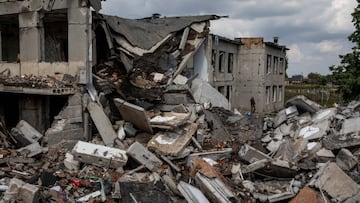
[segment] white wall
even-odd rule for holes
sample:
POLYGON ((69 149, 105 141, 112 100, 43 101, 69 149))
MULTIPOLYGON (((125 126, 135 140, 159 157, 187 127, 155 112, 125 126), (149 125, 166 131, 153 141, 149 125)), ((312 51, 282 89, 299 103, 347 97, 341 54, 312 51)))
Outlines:
POLYGON ((204 43, 203 43, 194 55, 194 73, 199 75, 196 77, 203 80, 209 82, 208 65, 208 63, 205 52, 205 47, 204 43))

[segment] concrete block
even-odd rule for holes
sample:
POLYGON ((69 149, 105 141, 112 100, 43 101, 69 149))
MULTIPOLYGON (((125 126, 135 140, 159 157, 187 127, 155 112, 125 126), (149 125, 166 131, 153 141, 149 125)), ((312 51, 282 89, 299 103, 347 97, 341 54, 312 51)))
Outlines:
POLYGON ((65 157, 64 162, 65 167, 71 171, 78 171, 80 167, 80 162, 74 159, 74 156, 70 153, 66 153, 65 157))
POLYGON ((115 98, 117 99, 114 99, 114 102, 124 120, 132 123, 137 128, 149 133, 153 133, 152 128, 150 125, 150 123, 145 111, 143 108, 127 102, 119 98, 115 98))
POLYGON ((163 162, 152 153, 145 148, 144 146, 137 142, 134 142, 128 149, 127 154, 131 157, 137 161, 141 164, 145 165, 146 168, 153 172, 160 172, 163 164, 163 162))
POLYGON ((316 203, 322 203, 331 202, 327 200, 327 201, 324 200, 320 193, 307 186, 304 187, 304 188, 300 190, 300 192, 289 202, 292 203, 303 203, 307 202, 316 203))
POLYGON ((103 110, 98 104, 94 102, 90 102, 87 108, 89 111, 91 117, 94 122, 96 127, 100 134, 105 145, 109 146, 113 146, 114 144, 114 140, 116 139, 117 135, 114 129, 113 128, 111 123, 109 119, 106 115, 103 110))
POLYGON ((85 140, 84 134, 84 130, 81 128, 74 128, 76 129, 63 130, 55 131, 52 129, 48 129, 48 131, 46 133, 47 141, 49 146, 51 146, 59 143, 64 140, 69 140, 74 141, 85 140))
POLYGON ((193 123, 189 123, 182 128, 180 132, 169 132, 171 131, 161 132, 157 133, 148 143, 148 148, 155 151, 160 154, 167 155, 175 156, 179 155, 189 143, 190 142, 193 135, 195 133, 197 129, 197 124, 193 123))
POLYGON ((23 147, 17 150, 19 152, 27 157, 32 157, 42 153, 43 151, 43 150, 39 143, 38 142, 34 142, 36 143, 33 143, 25 147, 23 147))
POLYGON ((30 203, 35 203, 39 202, 39 188, 33 185, 23 182, 23 181, 16 178, 12 178, 10 181, 8 190, 6 191, 2 200, 6 202, 30 203))
POLYGON ((102 167, 118 168, 124 166, 126 163, 128 158, 125 151, 118 149, 94 144, 81 141, 78 141, 76 145, 74 147, 72 151, 72 153, 74 156, 75 160, 86 163, 102 167))

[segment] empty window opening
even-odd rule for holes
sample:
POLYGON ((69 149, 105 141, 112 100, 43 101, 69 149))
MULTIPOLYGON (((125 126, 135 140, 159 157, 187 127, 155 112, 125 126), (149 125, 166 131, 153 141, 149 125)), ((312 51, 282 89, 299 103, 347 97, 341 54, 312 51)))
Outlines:
POLYGON ((225 52, 221 51, 219 53, 219 58, 218 62, 219 60, 218 64, 219 62, 218 66, 219 72, 224 72, 224 64, 225 52))
POLYGON ((0 16, 0 61, 9 62, 18 62, 19 52, 19 25, 18 16, 16 15, 3 15, 5 16, 0 16))
POLYGON ((107 42, 106 34, 102 27, 100 26, 98 26, 95 31, 96 37, 96 57, 97 63, 104 63, 102 62, 108 61, 109 56, 110 56, 108 43, 107 42))
POLYGON ((274 59, 273 64, 274 62, 273 67, 273 74, 277 74, 278 72, 278 57, 274 57, 274 59))
POLYGON ((267 55, 267 59, 266 72, 267 74, 271 72, 271 57, 272 59, 271 55, 267 55))
POLYGON ((266 86, 266 104, 269 104, 270 102, 270 86, 266 86))
POLYGON ((212 50, 211 63, 211 64, 214 68, 215 65, 216 57, 216 50, 212 50))
POLYGON ((279 86, 278 99, 278 101, 282 101, 283 93, 283 86, 279 86))
POLYGON ((276 102, 277 98, 277 86, 273 86, 273 93, 272 91, 273 95, 273 100, 272 98, 273 102, 276 102))
POLYGON ((283 74, 284 64, 284 58, 280 58, 279 61, 279 74, 283 74))
POLYGON ((234 58, 234 54, 233 53, 229 53, 228 56, 228 73, 232 73, 233 71, 234 58))
POLYGON ((67 14, 66 10, 57 10, 50 13, 46 13, 44 17, 44 21, 45 45, 45 62, 68 62, 68 25, 67 14))

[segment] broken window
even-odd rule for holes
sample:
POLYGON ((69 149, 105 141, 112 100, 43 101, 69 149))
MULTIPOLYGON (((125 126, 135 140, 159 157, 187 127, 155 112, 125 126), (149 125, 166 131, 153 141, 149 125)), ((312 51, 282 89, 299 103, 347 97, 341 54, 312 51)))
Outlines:
POLYGON ((225 91, 225 87, 223 86, 218 86, 218 90, 220 93, 224 95, 225 91))
POLYGON ((277 74, 278 72, 278 57, 274 56, 273 67, 273 74, 277 74))
POLYGON ((283 74, 284 64, 284 58, 280 58, 279 61, 279 74, 283 74))
POLYGON ((43 24, 44 22, 45 44, 45 62, 63 62, 68 61, 68 25, 67 14, 66 10, 57 10, 50 13, 45 13, 43 24))
POLYGON ((219 72, 224 72, 224 62, 225 52, 221 51, 220 50, 219 55, 218 66, 219 72))
POLYGON ((273 86, 273 92, 272 90, 273 98, 273 100, 272 98, 273 102, 276 102, 277 98, 277 86, 273 86))
POLYGON ((232 86, 227 86, 226 97, 229 101, 231 97, 232 86))
POLYGON ((18 16, 16 15, 3 15, 5 16, 0 16, 0 61, 11 62, 16 62, 18 61, 19 51, 19 25, 18 16))
POLYGON ((267 55, 267 61, 266 70, 266 74, 269 74, 271 71, 271 57, 272 59, 271 55, 267 55))
POLYGON ((270 102, 270 86, 266 86, 266 104, 269 104, 270 102))
POLYGON ((279 86, 278 99, 278 101, 282 101, 283 90, 283 86, 279 86))
POLYGON ((233 71, 234 58, 234 54, 233 53, 229 53, 228 56, 228 73, 232 73, 233 71))

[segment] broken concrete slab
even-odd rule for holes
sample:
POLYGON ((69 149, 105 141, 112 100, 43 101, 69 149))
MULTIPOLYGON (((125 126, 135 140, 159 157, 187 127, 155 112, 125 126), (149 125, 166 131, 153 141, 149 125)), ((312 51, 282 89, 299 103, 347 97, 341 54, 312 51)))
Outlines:
POLYGON ((200 79, 195 78, 192 82, 191 86, 191 90, 193 94, 193 96, 196 102, 202 104, 210 102, 213 106, 215 106, 222 107, 226 109, 230 109, 229 101, 220 93, 208 83, 200 79))
POLYGON ((197 188, 193 186, 182 181, 180 181, 177 187, 188 203, 210 203, 209 201, 201 191, 197 188))
POLYGON ((287 120, 287 116, 286 113, 287 109, 284 109, 279 111, 274 119, 274 126, 272 127, 276 128, 287 120))
POLYGON ((352 136, 358 136, 360 133, 360 117, 355 117, 357 118, 351 118, 344 120, 344 122, 340 131, 340 135, 347 135, 352 134, 352 136))
POLYGON ((64 161, 64 164, 67 169, 71 171, 75 171, 75 172, 79 170, 80 168, 80 162, 74 159, 74 156, 70 153, 66 153, 64 161))
POLYGON ((270 160, 272 160, 272 158, 264 153, 254 148, 249 145, 245 144, 240 149, 238 153, 240 159, 241 159, 250 163, 253 163, 257 161, 265 159, 270 160))
POLYGON ((345 171, 349 171, 355 167, 358 163, 358 158, 351 153, 348 149, 343 148, 343 149, 340 150, 336 157, 336 163, 341 169, 345 171))
POLYGON ((195 123, 190 123, 174 132, 169 131, 157 133, 148 143, 148 148, 155 151, 160 154, 165 155, 178 156, 190 142, 192 137, 196 131, 197 129, 197 124, 195 123))
POLYGON ((118 168, 124 166, 127 162, 128 158, 125 151, 120 149, 113 148, 101 145, 94 144, 86 142, 80 141, 78 141, 76 145, 74 147, 72 151, 72 153, 74 156, 75 160, 77 160, 81 162, 90 164, 102 167, 118 168))
POLYGON ((299 113, 296 107, 297 106, 289 106, 289 107, 285 109, 285 111, 287 118, 291 118, 295 116, 299 115, 299 113))
POLYGON ((115 104, 124 120, 130 122, 136 127, 144 131, 152 134, 153 132, 148 118, 144 109, 143 108, 127 102, 119 98, 115 98, 114 101, 115 104))
POLYGON ((322 109, 316 112, 312 117, 312 122, 315 123, 321 122, 325 120, 332 120, 335 116, 337 112, 337 109, 335 108, 329 108, 327 109, 322 109))
POLYGON ((302 113, 309 112, 313 114, 320 110, 321 107, 322 106, 310 100, 304 96, 303 95, 299 95, 289 99, 286 103, 286 105, 287 107, 292 106, 296 106, 299 112, 302 113))
POLYGON ((234 193, 229 189, 227 187, 220 179, 221 178, 209 178, 204 176, 199 173, 197 173, 195 177, 196 183, 196 184, 210 201, 212 202, 221 203, 231 203, 235 201, 238 201, 234 193))
POLYGON ((330 121, 328 120, 322 120, 317 123, 300 128, 296 133, 296 136, 299 137, 309 140, 317 139, 321 138, 326 135, 329 130, 330 126, 330 121))
POLYGON ((343 171, 341 169, 337 164, 332 162, 329 162, 323 166, 314 176, 312 180, 311 180, 309 184, 317 187, 325 191, 334 199, 341 202, 355 195, 359 192, 359 185, 357 184, 343 171))
POLYGON ((195 153, 190 154, 187 158, 186 160, 186 164, 189 168, 191 165, 191 161, 194 157, 207 158, 214 160, 227 159, 231 158, 231 154, 233 151, 233 149, 231 148, 225 148, 221 150, 211 151, 207 151, 195 153))
POLYGON ((37 155, 42 153, 43 151, 43 149, 38 142, 34 142, 36 143, 33 143, 25 147, 23 147, 17 150, 20 153, 26 156, 27 157, 33 157, 37 155))
POLYGON ((27 122, 23 120, 21 120, 16 126, 16 127, 21 133, 24 137, 26 139, 30 142, 33 143, 37 142, 44 136, 40 133, 33 127, 27 122))
POLYGON ((142 164, 151 171, 154 172, 160 172, 162 168, 163 162, 152 153, 145 148, 144 146, 137 142, 134 142, 128 149, 127 154, 131 157, 137 161, 142 164))
POLYGON ((102 138, 105 145, 108 146, 112 146, 114 145, 114 141, 117 137, 117 135, 114 129, 113 128, 111 123, 109 119, 106 115, 103 110, 98 104, 94 102, 90 102, 87 107, 91 117, 95 124, 102 138))
POLYGON ((153 128, 158 128, 163 129, 172 130, 180 126, 185 124, 188 120, 190 116, 190 113, 183 113, 167 112, 163 112, 162 115, 159 115, 154 117, 150 119, 150 123, 153 128))

